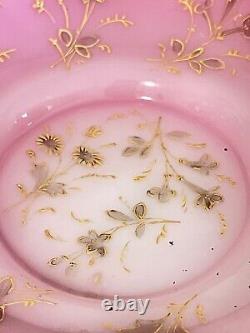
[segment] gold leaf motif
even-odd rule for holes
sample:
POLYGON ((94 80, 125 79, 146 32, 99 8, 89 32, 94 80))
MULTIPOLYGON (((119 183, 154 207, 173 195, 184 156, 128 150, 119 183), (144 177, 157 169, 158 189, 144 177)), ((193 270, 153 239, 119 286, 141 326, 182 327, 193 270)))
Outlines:
POLYGON ((136 228, 135 232, 136 236, 136 237, 141 238, 143 235, 145 231, 145 223, 140 223, 136 228))
POLYGON ((39 208, 38 213, 56 213, 56 210, 52 207, 45 207, 40 209, 39 208))
POLYGON ((145 140, 142 138, 138 136, 132 136, 128 138, 130 139, 129 140, 132 144, 141 145, 145 144, 145 140))
POLYGON ((200 63, 205 67, 209 69, 218 70, 225 69, 225 62, 223 60, 214 58, 210 58, 210 59, 201 60, 200 63))
POLYGON ((147 145, 149 146, 146 146, 141 150, 140 155, 142 157, 147 157, 151 151, 152 147, 152 145, 147 145))
POLYGON ((137 147, 128 147, 126 148, 125 148, 122 154, 123 156, 128 157, 135 155, 139 150, 139 148, 137 147))
POLYGON ((106 212, 108 216, 116 220, 126 222, 133 220, 127 215, 126 215, 123 213, 119 211, 113 210, 109 210, 106 212))
POLYGON ((56 266, 60 264, 64 261, 66 260, 67 262, 69 259, 69 257, 65 256, 58 256, 60 257, 55 257, 50 259, 48 263, 48 265, 52 266, 56 266))
POLYGON ((57 236, 52 233, 49 229, 45 229, 44 231, 44 235, 47 236, 45 237, 51 240, 60 240, 61 242, 61 239, 57 236))
POLYGON ((14 281, 12 277, 8 276, 0 280, 0 299, 8 295, 13 291, 14 287, 14 281))
POLYGON ((189 133, 184 131, 180 131, 176 130, 177 131, 172 131, 167 133, 167 136, 172 139, 184 139, 189 137, 192 135, 189 133))
POLYGON ((237 184, 236 181, 235 181, 230 177, 223 175, 216 175, 217 179, 222 182, 226 182, 232 186, 235 186, 237 184))
POLYGON ((103 133, 101 128, 96 126, 92 126, 90 127, 89 127, 85 133, 85 137, 86 136, 90 138, 95 138, 102 135, 103 133))
POLYGON ((76 216, 73 211, 71 211, 71 215, 72 219, 81 224, 89 223, 91 221, 87 219, 83 219, 76 217, 76 216))
POLYGON ((192 52, 189 56, 189 58, 190 60, 196 58, 200 56, 204 53, 204 48, 200 47, 201 48, 198 48, 193 51, 192 52))
POLYGON ((187 212, 187 208, 188 210, 187 205, 187 198, 184 194, 184 196, 182 196, 181 203, 181 207, 183 208, 184 212, 187 212))
POLYGON ((186 143, 186 145, 190 148, 199 149, 203 149, 207 147, 207 143, 186 143))
POLYGON ((153 161, 152 166, 148 169, 144 170, 141 174, 134 176, 133 179, 135 181, 141 181, 148 177, 152 171, 154 166, 156 162, 156 161, 157 160, 153 161))
POLYGON ((91 48, 95 46, 99 43, 100 39, 95 36, 87 36, 80 38, 78 42, 83 46, 87 48, 91 48))
POLYGON ((167 225, 164 224, 162 227, 160 232, 158 236, 157 235, 156 244, 159 244, 160 241, 166 238, 167 234, 167 225))
POLYGON ((171 41, 171 45, 173 52, 177 54, 177 56, 181 56, 183 53, 185 49, 185 45, 184 42, 178 39, 172 39, 171 41))
POLYGON ((73 38, 72 33, 67 29, 60 29, 58 35, 58 36, 60 40, 60 41, 64 43, 66 47, 68 47, 72 44, 73 38))
POLYGON ((191 60, 193 61, 189 61, 189 65, 192 70, 193 70, 198 74, 202 74, 203 69, 201 63, 199 61, 191 60))
POLYGON ((90 52, 87 47, 86 47, 83 45, 75 45, 75 50, 78 55, 84 58, 85 58, 89 59, 91 56, 90 52))
POLYGON ((239 0, 227 0, 226 2, 226 6, 224 11, 223 14, 222 19, 221 17, 220 23, 222 23, 229 14, 237 2, 239 0))
POLYGON ((135 214, 138 219, 142 219, 146 216, 147 212, 147 208, 145 204, 143 203, 139 203, 135 205, 133 209, 134 214, 135 214))
POLYGON ((122 265, 124 270, 129 273, 130 271, 125 265, 124 263, 127 255, 128 249, 128 248, 130 241, 128 241, 124 246, 121 252, 120 259, 120 261, 122 265))

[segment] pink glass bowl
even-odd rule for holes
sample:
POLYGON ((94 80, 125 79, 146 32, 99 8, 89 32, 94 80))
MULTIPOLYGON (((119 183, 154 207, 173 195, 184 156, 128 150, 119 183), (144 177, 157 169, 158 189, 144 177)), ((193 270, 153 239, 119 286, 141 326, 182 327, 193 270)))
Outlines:
MULTIPOLYGON (((86 110, 94 106, 98 108, 136 106, 154 111, 171 109, 194 124, 202 124, 203 128, 213 131, 230 147, 240 162, 244 177, 241 184, 246 190, 241 210, 243 222, 236 221, 235 236, 227 250, 223 250, 215 264, 210 266, 208 257, 194 269, 200 272, 199 265, 203 265, 202 272, 185 283, 160 291, 156 288, 150 291, 151 306, 144 318, 133 312, 104 312, 100 305, 101 299, 108 295, 82 292, 58 280, 54 281, 49 274, 40 274, 14 245, 20 241, 17 230, 13 229, 8 232, 14 236, 11 241, 5 237, 5 228, 7 221, 1 212, 0 245, 0 331, 7 333, 48 333, 59 332, 85 333, 125 332, 144 333, 248 333, 250 329, 250 240, 249 208, 249 202, 250 156, 249 149, 250 104, 249 91, 250 67, 250 0, 157 0, 61 0, 56 1, 2 0, 0 8, 0 101, 1 129, 0 133, 1 173, 3 178, 4 157, 11 153, 13 147, 40 124, 67 111, 73 112, 75 108, 86 110), (192 299, 192 304, 185 314, 185 330, 181 320, 176 327, 167 328, 161 322, 155 323, 148 321, 162 318, 169 303, 182 303, 192 299), (134 326, 137 319, 147 320, 134 326), (27 300, 12 306, 7 304, 27 300), (39 302, 42 293, 44 302, 39 302), (203 304, 206 311, 206 319, 203 310, 203 304)), ((140 292, 149 281, 142 276, 141 281, 127 297, 142 295, 147 296, 140 292)), ((4 187, 0 188, 2 198, 11 198, 12 192, 4 187)), ((226 213, 230 216, 241 203, 237 201, 226 213)), ((30 253, 34 253, 44 245, 37 240, 37 249, 31 246, 30 253)), ((20 166, 17 161, 14 173, 18 174, 20 166)), ((5 185, 14 180, 5 176, 5 185)), ((142 254, 142 261, 147 261, 147 256, 142 254)))

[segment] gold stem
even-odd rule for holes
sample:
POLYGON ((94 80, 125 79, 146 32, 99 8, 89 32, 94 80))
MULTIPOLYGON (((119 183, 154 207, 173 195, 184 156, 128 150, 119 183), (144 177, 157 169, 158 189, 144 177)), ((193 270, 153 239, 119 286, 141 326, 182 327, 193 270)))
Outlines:
POLYGON ((69 14, 66 6, 64 2, 64 0, 58 0, 58 4, 61 6, 65 19, 65 25, 68 30, 70 26, 69 19, 69 14))
POLYGON ((50 301, 39 299, 40 300, 36 299, 25 299, 21 300, 11 302, 5 303, 4 302, 1 306, 5 307, 9 307, 10 306, 23 304, 24 305, 28 302, 41 303, 45 303, 51 305, 56 305, 56 303, 50 301))
POLYGON ((117 227, 115 227, 104 232, 105 233, 109 234, 113 234, 118 231, 125 228, 129 228, 129 227, 145 223, 146 224, 152 224, 150 225, 159 224, 178 224, 182 223, 180 221, 170 220, 159 219, 149 218, 144 218, 146 219, 134 220, 136 221, 128 224, 124 224, 117 227))

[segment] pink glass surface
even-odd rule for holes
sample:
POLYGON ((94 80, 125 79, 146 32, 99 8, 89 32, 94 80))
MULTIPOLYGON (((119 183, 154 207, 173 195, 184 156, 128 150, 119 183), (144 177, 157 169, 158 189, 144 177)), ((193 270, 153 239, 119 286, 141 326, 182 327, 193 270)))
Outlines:
POLYGON ((249 195, 250 161, 249 144, 250 106, 249 89, 250 67, 250 5, 248 0, 186 0, 174 1, 158 0, 100 0, 30 1, 2 0, 0 8, 0 194, 0 330, 5 333, 44 332, 87 333, 126 332, 141 333, 248 333, 250 329, 250 258, 249 195), (78 251, 77 238, 94 228, 101 233, 117 225, 103 213, 111 209, 129 213, 129 206, 143 201, 147 204, 148 214, 161 224, 162 217, 182 223, 169 225, 166 234, 158 244, 157 236, 162 226, 148 225, 141 240, 137 233, 121 232, 109 241, 109 251, 92 266, 86 253, 81 258, 78 271, 68 275, 63 263, 55 267, 47 264, 51 258, 78 251), (53 171, 61 159, 47 154, 36 143, 36 138, 45 132, 53 132, 63 138, 65 149, 61 156, 69 170, 68 178, 62 178, 62 182, 93 174, 85 181, 77 181, 65 190, 72 193, 64 198, 49 196, 30 202, 31 214, 16 187, 20 182, 32 189, 34 179, 30 175, 37 162, 26 156, 27 148, 36 151, 39 163, 44 160, 53 171), (157 197, 148 196, 146 191, 160 185, 160 174, 174 173, 169 163, 167 171, 161 171, 167 149, 173 153, 174 170, 184 170, 185 177, 205 188, 218 187, 213 191, 222 193, 223 197, 209 212, 195 207, 195 197, 188 191, 183 193, 182 180, 170 180, 178 195, 167 203, 157 202, 157 197), (114 294, 126 298, 150 298, 151 302, 146 314, 140 317, 137 312, 105 312, 100 305, 103 298, 112 298, 114 294), (104 159, 103 167, 93 170, 90 165, 72 167, 72 149, 80 145, 93 146, 104 159), (142 136, 147 143, 155 137, 155 146, 149 157, 123 156, 130 136, 142 136), (188 162, 195 161, 208 153, 218 164, 206 173, 188 168, 188 162), (94 225, 72 219, 71 212, 96 221, 94 225), (87 139, 86 132, 93 124, 103 132, 87 139), (130 245, 125 264, 120 252, 126 242, 130 245), (180 305, 170 308, 172 322, 162 321, 172 303, 180 305), (145 179, 141 182, 133 179, 143 172, 145 179), (39 216, 39 208, 54 208, 39 216), (146 322, 135 325, 138 319, 146 322), (102 283, 95 283, 101 275, 102 283), (100 174, 108 176, 101 179, 100 174))

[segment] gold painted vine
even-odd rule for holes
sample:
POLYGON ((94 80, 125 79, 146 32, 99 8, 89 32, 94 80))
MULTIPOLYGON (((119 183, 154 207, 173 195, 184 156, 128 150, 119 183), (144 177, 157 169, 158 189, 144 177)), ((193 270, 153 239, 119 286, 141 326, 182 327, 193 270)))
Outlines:
POLYGON ((16 285, 18 281, 12 276, 6 276, 4 277, 0 277, 0 324, 4 321, 8 308, 18 305, 22 305, 27 308, 30 308, 39 304, 57 305, 55 303, 45 298, 45 297, 49 296, 54 292, 51 290, 47 290, 39 288, 27 281, 23 284, 22 288, 16 285))
MULTIPOLYGON (((58 29, 57 36, 49 39, 50 42, 57 51, 60 57, 58 61, 50 67, 53 68, 62 62, 68 68, 70 67, 72 62, 74 61, 80 64, 85 62, 92 58, 94 49, 98 49, 108 54, 112 54, 112 50, 111 46, 104 42, 100 36, 96 34, 96 31, 107 26, 113 24, 121 25, 125 28, 131 27, 134 23, 125 15, 114 14, 113 16, 101 19, 94 32, 90 35, 85 33, 85 29, 92 17, 97 7, 105 3, 106 0, 82 0, 82 19, 76 31, 71 28, 70 20, 71 21, 69 9, 64 0, 57 0, 58 5, 62 10, 64 18, 64 25, 58 29)), ((46 13, 54 23, 55 21, 53 15, 46 9, 44 0, 36 0, 33 5, 33 8, 38 11, 39 14, 46 13)))
MULTIPOLYGON (((161 43, 158 44, 159 50, 159 58, 148 58, 147 61, 159 63, 161 67, 169 73, 178 74, 182 71, 182 65, 186 65, 193 71, 198 74, 202 74, 209 70, 224 70, 227 65, 227 58, 232 58, 246 61, 250 61, 250 54, 242 54, 239 49, 231 48, 225 53, 218 56, 206 56, 208 46, 216 42, 223 42, 230 36, 234 34, 240 34, 242 38, 250 39, 250 13, 244 15, 237 13, 232 18, 232 13, 236 5, 240 1, 236 0, 224 0, 225 4, 224 9, 218 21, 214 21, 213 14, 214 0, 176 0, 190 16, 190 24, 187 30, 186 38, 182 39, 173 37, 168 45, 161 43), (200 45, 193 47, 192 37, 199 34, 197 19, 200 17, 202 17, 206 22, 208 30, 208 36, 200 45)), ((235 68, 231 68, 231 74, 235 75, 237 72, 235 68)))
MULTIPOLYGON (((40 207, 35 213, 44 214, 52 214, 56 216, 57 210, 53 206, 53 200, 58 197, 68 195, 73 191, 82 191, 81 183, 90 178, 94 178, 100 181, 115 182, 119 176, 112 174, 104 174, 96 172, 88 172, 92 169, 96 169, 105 164, 107 149, 120 149, 121 158, 128 159, 132 156, 148 160, 153 153, 155 148, 159 147, 163 159, 162 172, 161 176, 162 182, 148 188, 140 202, 129 203, 122 197, 118 198, 124 206, 124 210, 118 210, 114 207, 108 207, 103 213, 106 218, 113 222, 115 226, 98 233, 93 227, 88 230, 86 234, 80 235, 76 240, 79 249, 71 254, 64 254, 50 259, 48 264, 54 267, 62 264, 66 265, 65 272, 69 273, 79 267, 82 256, 89 256, 89 266, 95 265, 96 260, 102 260, 109 254, 109 242, 121 232, 130 229, 137 239, 141 239, 148 229, 158 227, 158 233, 155 240, 156 246, 168 236, 168 224, 180 225, 182 221, 169 219, 165 216, 152 216, 144 201, 146 197, 156 200, 159 205, 167 204, 176 197, 180 201, 180 207, 184 213, 189 209, 201 209, 210 214, 217 216, 219 225, 218 230, 219 235, 224 236, 228 228, 226 217, 218 208, 225 199, 220 187, 221 181, 235 188, 236 183, 232 178, 218 172, 219 164, 207 152, 201 153, 199 160, 191 160, 185 157, 177 157, 170 150, 168 146, 168 140, 178 141, 188 149, 205 150, 208 143, 200 142, 192 142, 192 135, 187 132, 176 130, 165 133, 162 127, 162 120, 160 116, 155 123, 143 123, 151 133, 151 139, 147 140, 136 134, 128 138, 128 145, 120 148, 118 144, 114 142, 103 144, 92 149, 91 145, 79 144, 71 148, 71 161, 63 166, 63 153, 67 140, 57 135, 53 131, 41 133, 35 141, 38 149, 42 149, 49 158, 56 158, 58 162, 55 170, 50 170, 47 162, 38 159, 38 153, 29 148, 25 153, 31 164, 30 174, 34 181, 34 187, 28 190, 22 182, 17 184, 17 188, 21 195, 21 200, 7 208, 6 211, 25 205, 21 210, 21 220, 23 224, 28 224, 32 211, 32 204, 41 196, 51 197, 51 207, 40 207), (216 183, 210 188, 204 188, 194 183, 184 175, 186 169, 190 169, 204 177, 213 179, 216 183), (79 177, 70 179, 67 184, 60 179, 75 167, 88 171, 79 177), (181 184, 182 190, 177 192, 175 184, 181 184), (190 199, 185 192, 186 188, 192 194, 190 199), (189 206, 192 199, 193 205, 189 206)), ((155 172, 155 166, 157 161, 153 160, 151 165, 132 178, 135 187, 138 182, 146 182, 149 175, 155 172)), ((103 129, 99 126, 92 125, 84 131, 86 137, 93 139, 103 134, 103 129)), ((130 273, 130 271, 126 264, 126 256, 131 240, 121 246, 120 259, 121 268, 130 273)), ((79 217, 74 211, 70 210, 69 214, 70 220, 84 225, 93 223, 92 219, 79 217)), ((63 241, 62 237, 47 228, 43 233, 48 240, 63 241)), ((114 115, 112 119, 119 119, 118 115, 114 115)), ((96 277, 97 281, 102 277, 96 277)))
MULTIPOLYGON (((246 61, 250 61, 250 54, 245 54, 234 47, 230 48, 221 55, 207 56, 207 50, 210 45, 217 42, 222 43, 232 35, 237 34, 246 39, 250 39, 250 13, 242 14, 235 9, 239 0, 225 0, 225 6, 218 20, 214 20, 214 0, 176 0, 180 5, 188 14, 190 18, 190 23, 187 29, 187 34, 183 39, 173 35, 168 45, 162 42, 158 44, 159 50, 159 57, 151 57, 146 60, 158 63, 162 68, 168 72, 176 74, 180 73, 185 65, 197 74, 202 74, 209 70, 223 70, 228 67, 232 75, 237 75, 237 69, 232 65, 228 63, 228 59, 232 59, 246 61), (195 47, 191 46, 193 43, 192 38, 199 33, 198 27, 200 16, 204 19, 206 23, 208 32, 207 36, 200 44, 195 47)), ((76 30, 71 27, 70 5, 64 0, 57 0, 58 7, 61 9, 64 19, 64 24, 57 29, 57 35, 48 39, 59 55, 59 60, 51 66, 53 68, 62 62, 68 69, 73 62, 79 64, 84 63, 93 57, 93 52, 97 49, 110 55, 112 51, 111 46, 104 42, 97 32, 100 29, 112 24, 119 24, 126 28, 133 26, 134 22, 125 15, 116 13, 106 18, 101 19, 98 25, 91 34, 86 34, 85 30, 98 6, 105 4, 106 0, 82 0, 82 18, 76 30)), ((40 14, 46 14, 54 25, 57 22, 53 14, 47 9, 45 0, 34 0, 32 7, 40 14)), ((5 50, 0 50, 0 63, 5 62, 16 49, 7 49, 5 50)))
MULTIPOLYGON (((182 304, 170 303, 167 308, 167 313, 162 317, 158 319, 152 320, 138 320, 133 324, 131 328, 128 328, 116 330, 116 332, 125 333, 190 333, 190 331, 185 328, 185 324, 184 322, 187 310, 189 309, 192 303, 198 297, 195 295, 182 304)), ((201 304, 197 304, 194 309, 195 316, 201 324, 207 324, 207 319, 206 319, 204 306, 201 304)), ((110 328, 112 329, 112 324, 110 328)))

